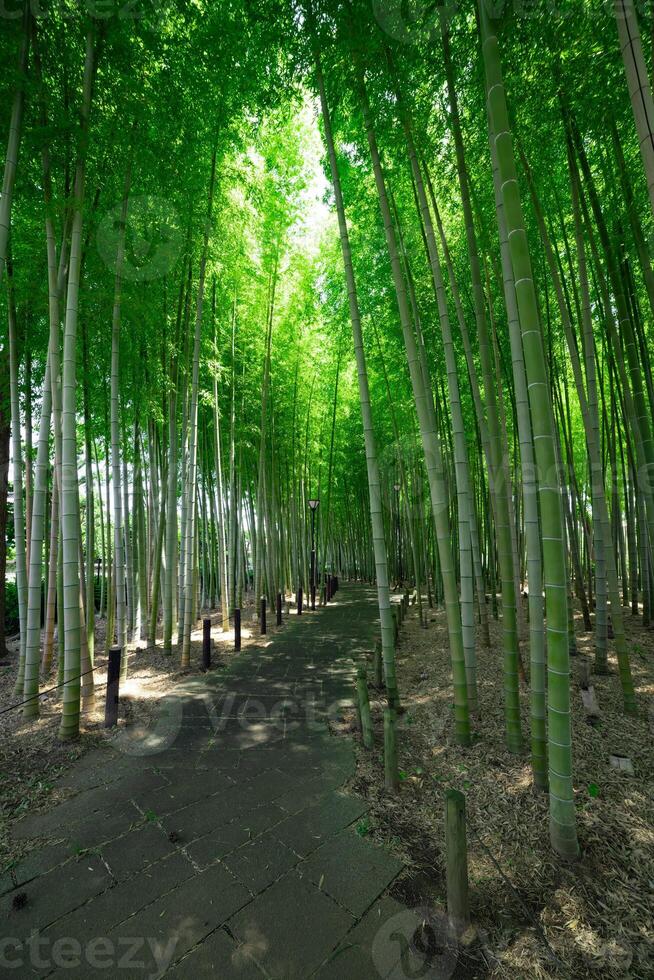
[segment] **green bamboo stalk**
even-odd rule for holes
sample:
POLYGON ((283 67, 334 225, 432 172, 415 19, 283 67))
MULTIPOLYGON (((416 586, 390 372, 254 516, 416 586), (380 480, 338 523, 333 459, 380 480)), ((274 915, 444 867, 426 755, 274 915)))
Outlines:
POLYGON ((86 145, 96 63, 93 30, 87 33, 82 100, 80 111, 82 137, 76 168, 64 333, 62 391, 62 461, 61 518, 64 589, 64 681, 62 714, 59 736, 62 740, 75 739, 79 734, 80 706, 80 661, 79 528, 79 505, 77 471, 76 409, 77 383, 76 360, 79 283, 81 257, 86 145))
MULTIPOLYGON (((596 519, 594 523, 598 608, 596 619, 596 662, 601 670, 606 670, 606 596, 607 586, 624 700, 625 712, 632 713, 636 712, 635 695, 631 676, 622 611, 619 595, 615 554, 612 544, 600 448, 598 401, 595 365, 595 349, 581 210, 579 180, 572 145, 568 142, 568 154, 581 300, 582 324, 586 373, 587 399, 579 376, 578 385, 582 385, 579 395, 589 452, 593 509, 596 519)), ((576 350, 572 355, 575 374, 581 375, 576 350)))
POLYGON ((181 667, 188 667, 190 663, 190 648, 193 613, 194 564, 193 559, 195 544, 196 524, 197 444, 197 431, 200 345, 206 270, 213 204, 216 170, 216 149, 212 154, 206 221, 203 234, 203 241, 199 275, 196 309, 192 375, 188 460, 187 469, 188 508, 186 533, 185 578, 184 584, 185 598, 181 658, 181 667))
POLYGON ((24 4, 23 28, 18 67, 18 82, 14 95, 9 123, 7 147, 3 177, 2 192, 0 196, 0 283, 2 282, 8 257, 8 244, 12 204, 25 103, 25 83, 27 72, 30 37, 30 28, 31 12, 29 4, 24 4))
POLYGON ((132 159, 131 150, 125 176, 119 219, 117 225, 117 240, 114 273, 114 295, 112 316, 110 397, 111 403, 111 450, 113 506, 114 543, 116 586, 116 627, 117 643, 122 652, 121 663, 121 681, 127 680, 127 624, 125 590, 125 532, 123 514, 120 438, 120 342, 122 275, 125 251, 125 237, 131 179, 132 159))
POLYGON ((377 145, 366 87, 357 52, 353 51, 355 70, 355 87, 364 122, 393 277, 394 286, 422 439, 432 503, 432 512, 437 533, 438 551, 444 589, 454 688, 455 735, 460 744, 468 744, 470 740, 470 725, 460 608, 451 543, 449 508, 441 447, 437 429, 431 391, 425 383, 412 327, 406 289, 379 152, 377 145))
POLYGON ((542 527, 543 562, 547 616, 548 668, 548 730, 550 805, 550 839, 555 850, 564 858, 577 858, 579 851, 577 840, 572 775, 569 656, 567 641, 567 602, 563 518, 558 470, 556 463, 555 432, 538 306, 517 178, 497 37, 488 16, 484 3, 480 0, 478 5, 488 108, 496 150, 521 329, 532 419, 542 527))
POLYGON ((503 443, 496 390, 497 382, 493 369, 480 262, 469 192, 469 183, 447 27, 444 16, 441 21, 445 70, 450 104, 451 127, 454 138, 459 186, 464 217, 468 257, 471 273, 473 301, 478 344, 484 384, 484 397, 489 438, 488 470, 492 493, 495 532, 501 576, 504 697, 507 746, 511 752, 519 752, 522 748, 519 699, 519 647, 517 619, 516 575, 511 534, 510 487, 506 485, 504 462, 509 450, 503 443))
MULTIPOLYGON (((469 465, 458 378, 450 321, 440 260, 437 250, 432 220, 414 141, 410 117, 399 90, 396 85, 400 117, 404 131, 420 219, 422 224, 437 304, 445 358, 454 443, 460 567, 462 635, 467 679, 469 710, 475 715, 479 709, 477 690, 476 669, 472 543, 471 524, 473 520, 469 465)), ((392 71, 392 60, 388 59, 392 71)))
MULTIPOLYGON (((220 412, 218 398, 218 392, 217 369, 214 378, 214 453, 216 462, 217 484, 218 519, 220 578, 221 606, 223 631, 229 631, 229 599, 227 561, 227 549, 226 526, 224 508, 224 494, 221 439, 220 428, 220 412)), ((213 283, 212 304, 215 320, 215 277, 213 283)))
POLYGON ((35 474, 32 519, 26 625, 25 669, 23 695, 26 700, 31 699, 24 707, 23 712, 25 718, 37 717, 39 713, 38 689, 39 683, 41 600, 43 561, 43 550, 47 496, 49 440, 52 402, 51 394, 50 363, 48 358, 45 374, 35 474))
POLYGON ((635 9, 634 0, 614 0, 614 11, 617 25, 619 42, 638 138, 649 193, 650 203, 654 212, 654 103, 645 61, 635 9))
POLYGON ((382 656, 388 704, 395 709, 400 705, 395 665, 395 643, 391 612, 386 539, 384 529, 379 468, 361 320, 347 220, 321 61, 315 33, 315 25, 310 22, 317 87, 319 92, 325 137, 336 206, 349 309, 357 371, 357 379, 365 445, 369 508, 381 630, 382 656))
POLYGON ((16 313, 11 262, 8 256, 7 267, 8 290, 7 301, 10 380, 11 433, 13 465, 13 502, 16 581, 18 603, 20 636, 18 672, 14 688, 14 694, 22 694, 24 683, 25 661, 27 629, 27 601, 28 585, 23 488, 23 459, 21 439, 21 420, 19 390, 19 364, 16 313))

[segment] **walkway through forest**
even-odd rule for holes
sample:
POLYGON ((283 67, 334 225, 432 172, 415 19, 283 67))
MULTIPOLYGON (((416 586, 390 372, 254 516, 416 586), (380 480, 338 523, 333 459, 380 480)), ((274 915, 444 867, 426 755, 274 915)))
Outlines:
POLYGON ((189 680, 163 703, 155 729, 123 740, 120 753, 102 748, 87 755, 63 780, 76 794, 52 810, 25 817, 15 828, 17 836, 47 839, 2 881, 1 915, 8 924, 1 975, 29 974, 102 975, 241 978, 319 978, 404 976, 397 963, 405 945, 397 942, 398 929, 412 938, 411 914, 383 893, 401 869, 395 858, 363 840, 356 830, 367 803, 340 791, 355 765, 353 740, 329 734, 329 714, 351 699, 355 662, 372 645, 377 611, 373 589, 343 584, 332 606, 287 620, 283 631, 240 654, 229 668, 189 680))

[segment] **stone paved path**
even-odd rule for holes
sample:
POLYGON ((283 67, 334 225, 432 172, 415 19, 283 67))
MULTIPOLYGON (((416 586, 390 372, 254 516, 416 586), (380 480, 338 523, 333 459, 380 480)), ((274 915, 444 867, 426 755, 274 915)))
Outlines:
POLYGON ((25 817, 15 828, 16 837, 43 838, 43 845, 0 879, 0 976, 113 977, 199 977, 346 980, 409 976, 395 935, 410 913, 383 893, 401 869, 396 860, 358 835, 356 829, 367 804, 339 789, 355 768, 352 740, 328 734, 328 714, 351 697, 354 663, 372 644, 376 614, 373 591, 344 584, 328 608, 289 619, 267 645, 249 648, 227 669, 191 679, 163 701, 158 721, 149 734, 124 739, 119 751, 104 749, 86 755, 62 781, 77 793, 50 811, 25 817))

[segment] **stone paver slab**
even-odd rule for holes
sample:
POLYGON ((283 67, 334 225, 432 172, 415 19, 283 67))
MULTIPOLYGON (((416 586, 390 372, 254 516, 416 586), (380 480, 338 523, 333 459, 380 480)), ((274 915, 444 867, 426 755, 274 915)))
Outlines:
MULTIPOLYGON (((368 951, 356 945, 345 945, 334 952, 328 961, 311 976, 317 980, 380 980, 380 973, 374 965, 368 951)), ((415 976, 420 977, 420 972, 415 976)))
POLYGON ((262 764, 265 768, 248 780, 238 783, 238 797, 240 801, 246 802, 252 805, 275 800, 290 790, 295 785, 295 780, 287 774, 267 764, 265 759, 262 759, 262 764))
POLYGON ((405 980, 409 977, 430 977, 447 978, 452 976, 457 965, 458 949, 444 913, 439 914, 429 909, 409 909, 387 896, 375 903, 347 935, 340 946, 315 974, 316 980, 339 980, 346 977, 348 965, 356 968, 349 976, 368 978, 387 978, 391 980, 405 980))
POLYGON ((266 833, 243 845, 224 858, 223 862, 235 876, 247 886, 254 895, 261 892, 297 864, 300 858, 270 833, 266 833))
POLYGON ((237 791, 233 789, 222 795, 200 801, 164 816, 161 821, 166 832, 174 834, 179 843, 183 845, 212 832, 234 819, 245 810, 251 808, 240 797, 237 791))
POLYGON ((288 980, 305 980, 339 944, 355 921, 352 916, 309 882, 294 872, 290 872, 256 898, 229 922, 230 929, 240 942, 245 943, 269 976, 288 980))
POLYGON ((166 974, 166 980, 189 980, 197 978, 212 978, 212 980, 262 980, 265 976, 254 960, 247 946, 243 945, 237 946, 222 929, 217 929, 170 970, 166 974))
POLYGON ((75 936, 85 944, 97 936, 106 936, 108 931, 142 908, 153 902, 165 893, 173 890, 196 873, 190 862, 178 853, 161 861, 127 881, 121 882, 59 920, 44 931, 50 946, 60 937, 75 936))
POLYGON ((16 907, 17 892, 11 892, 0 899, 0 919, 3 923, 3 931, 6 936, 21 937, 29 934, 32 929, 40 930, 107 888, 112 884, 112 879, 99 857, 90 854, 52 870, 21 887, 20 893, 26 897, 20 906, 16 907))
POLYGON ((339 832, 367 811, 368 806, 363 800, 333 792, 327 794, 316 803, 287 818, 275 830, 275 835, 285 844, 301 856, 305 857, 324 843, 325 839, 339 832))
MULTIPOLYGON (((64 836, 64 829, 89 819, 93 813, 109 811, 117 800, 114 784, 104 784, 79 793, 48 809, 27 815, 14 826, 12 833, 17 840, 33 837, 64 836)), ((124 802, 123 798, 119 797, 120 803, 124 802)))
POLYGON ((134 795, 134 800, 143 811, 149 810, 158 816, 177 810, 182 807, 205 798, 213 794, 229 790, 233 783, 226 774, 217 772, 201 776, 195 775, 189 777, 185 776, 174 781, 170 785, 166 785, 153 790, 145 790, 134 795))
POLYGON ((207 867, 234 850, 280 822, 286 814, 274 803, 268 803, 253 809, 226 824, 216 831, 196 840, 185 848, 191 860, 201 868, 207 867))
POLYGON ((69 828, 66 828, 71 847, 77 852, 95 849, 105 842, 113 839, 127 832, 132 828, 139 825, 144 819, 132 802, 121 802, 115 810, 90 814, 87 820, 78 821, 69 828))
POLYGON ((67 842, 63 842, 44 846, 33 850, 13 866, 8 866, 0 879, 0 894, 18 887, 58 866, 73 856, 74 852, 67 842), (6 887, 1 887, 6 881, 6 887))
POLYGON ((113 878, 118 881, 128 878, 167 856, 175 852, 175 846, 158 826, 148 824, 132 830, 122 837, 112 840, 101 847, 102 858, 109 868, 113 878))
POLYGON ((381 849, 365 842, 355 833, 348 830, 325 843, 304 862, 300 870, 340 904, 347 908, 356 916, 361 916, 398 874, 403 865, 381 849))
POLYGON ((245 886, 235 880, 225 868, 217 866, 198 874, 111 930, 110 936, 125 943, 129 939, 147 939, 141 954, 146 966, 141 971, 121 970, 118 975, 122 977, 157 975, 165 967, 191 949, 250 901, 251 897, 245 886))
POLYGON ((299 782, 296 788, 284 794, 276 799, 277 805, 281 807, 289 814, 295 814, 309 806, 317 803, 327 794, 341 785, 344 781, 340 776, 331 778, 318 770, 309 772, 310 778, 303 782, 299 782))

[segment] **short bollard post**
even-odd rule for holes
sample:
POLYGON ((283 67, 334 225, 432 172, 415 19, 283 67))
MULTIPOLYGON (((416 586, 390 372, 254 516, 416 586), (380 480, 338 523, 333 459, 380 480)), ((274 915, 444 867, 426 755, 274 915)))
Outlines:
POLYGON ((277 626, 282 626, 282 597, 281 592, 277 592, 276 609, 276 622, 277 626))
POLYGON ((297 614, 300 615, 302 614, 303 604, 303 591, 301 587, 298 587, 297 596, 297 614))
POLYGON ((202 668, 205 672, 211 669, 211 622, 210 618, 203 618, 203 635, 202 658, 202 668))
POLYGON ((589 659, 581 659, 579 663, 580 670, 579 675, 579 683, 582 690, 588 690, 590 683, 590 669, 591 665, 589 659))
POLYGON ((118 719, 119 689, 121 661, 121 648, 117 646, 112 646, 109 651, 109 655, 107 671, 106 704, 105 702, 105 727, 109 728, 116 726, 118 719))
POLYGON ((365 669, 363 667, 358 669, 356 686, 363 743, 367 749, 371 749, 374 743, 373 730, 367 682, 365 669))
POLYGON ((316 588, 315 584, 311 586, 311 610, 315 612, 316 606, 316 588))
POLYGON ((389 708, 384 708, 384 754, 385 776, 385 786, 387 790, 394 793, 398 791, 399 785, 399 777, 397 759, 397 751, 395 721, 395 712, 389 708))
POLYGON ((446 861, 447 883, 447 904, 449 920, 457 935, 461 935, 467 929, 469 922, 468 879, 466 829, 465 796, 457 790, 448 790, 446 794, 446 861))
POLYGON ((266 634, 267 630, 266 619, 266 599, 263 595, 260 602, 260 631, 262 635, 266 634))
POLYGON ((376 642, 374 656, 374 684, 377 689, 381 689, 383 685, 383 665, 382 642, 379 638, 376 642))
POLYGON ((235 651, 241 651, 241 612, 240 608, 234 608, 234 645, 235 651))

